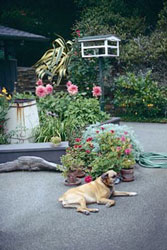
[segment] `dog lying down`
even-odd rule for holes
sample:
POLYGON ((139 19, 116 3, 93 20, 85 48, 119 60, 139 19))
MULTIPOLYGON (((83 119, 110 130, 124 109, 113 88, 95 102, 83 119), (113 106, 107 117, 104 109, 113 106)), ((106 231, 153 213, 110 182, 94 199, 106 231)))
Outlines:
POLYGON ((65 192, 59 199, 60 202, 62 202, 63 207, 67 208, 72 207, 77 208, 77 212, 81 212, 89 216, 90 212, 98 212, 99 210, 95 208, 88 208, 86 205, 91 203, 104 204, 108 207, 115 205, 115 201, 108 198, 111 196, 134 196, 138 194, 135 192, 133 192, 115 191, 114 187, 114 183, 117 175, 117 173, 112 170, 110 170, 98 178, 96 180, 78 187, 72 188, 65 192))

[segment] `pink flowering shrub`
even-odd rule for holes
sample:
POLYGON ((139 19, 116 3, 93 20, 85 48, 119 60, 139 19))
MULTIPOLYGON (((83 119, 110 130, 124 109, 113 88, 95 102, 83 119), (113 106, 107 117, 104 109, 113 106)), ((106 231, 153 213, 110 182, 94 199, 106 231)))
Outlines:
POLYGON ((76 138, 73 146, 69 147, 66 151, 66 155, 61 158, 63 159, 62 164, 67 164, 66 159, 70 159, 72 165, 77 162, 82 162, 83 166, 78 166, 86 171, 91 178, 91 180, 96 178, 109 170, 113 169, 114 171, 119 172, 123 168, 128 168, 132 167, 135 163, 135 159, 134 155, 132 151, 133 147, 128 136, 126 136, 122 142, 121 138, 115 132, 114 130, 106 131, 105 133, 105 127, 102 133, 96 133, 96 138, 99 144, 99 148, 96 152, 96 141, 92 135, 86 138, 85 143, 82 138, 76 138))
POLYGON ((47 84, 46 86, 46 90, 47 94, 51 94, 53 91, 53 86, 51 84, 47 84))
MULTIPOLYGON (((68 81, 66 84, 68 93, 71 95, 76 95, 78 92, 78 86, 73 84, 71 81, 68 81)), ((102 91, 100 86, 94 86, 92 92, 93 97, 100 97, 102 95, 102 91)), ((89 88, 86 89, 89 90, 89 88)))
POLYGON ((76 85, 72 84, 70 84, 67 88, 68 93, 72 95, 76 95, 78 92, 78 87, 76 85))
POLYGON ((44 86, 40 85, 37 87, 36 88, 36 92, 35 92, 38 97, 45 97, 47 94, 46 88, 44 86))
POLYGON ((41 97, 45 97, 47 95, 52 93, 53 91, 53 86, 51 84, 47 84, 45 87, 43 82, 40 78, 38 81, 37 79, 36 86, 37 84, 36 90, 35 92, 37 96, 41 98, 41 97))
POLYGON ((94 97, 98 97, 101 96, 102 92, 101 87, 99 86, 95 86, 94 85, 93 90, 92 92, 94 97))
POLYGON ((40 86, 38 85, 43 85, 43 81, 40 79, 38 79, 36 83, 36 85, 37 85, 40 86))

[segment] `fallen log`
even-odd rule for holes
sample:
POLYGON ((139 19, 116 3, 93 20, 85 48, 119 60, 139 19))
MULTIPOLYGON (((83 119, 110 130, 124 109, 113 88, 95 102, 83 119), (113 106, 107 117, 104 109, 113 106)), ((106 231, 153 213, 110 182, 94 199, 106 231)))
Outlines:
POLYGON ((34 171, 47 170, 58 171, 57 164, 47 161, 42 158, 33 156, 20 156, 22 157, 18 157, 18 159, 9 162, 3 163, 0 164, 0 173, 15 171, 23 170, 26 171, 34 171))

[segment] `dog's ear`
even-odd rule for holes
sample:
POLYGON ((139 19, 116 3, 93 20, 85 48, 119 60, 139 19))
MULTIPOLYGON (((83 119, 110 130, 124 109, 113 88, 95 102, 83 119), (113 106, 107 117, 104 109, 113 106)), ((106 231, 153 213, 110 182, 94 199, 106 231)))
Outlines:
POLYGON ((101 177, 103 181, 108 179, 109 176, 108 173, 104 173, 101 177))

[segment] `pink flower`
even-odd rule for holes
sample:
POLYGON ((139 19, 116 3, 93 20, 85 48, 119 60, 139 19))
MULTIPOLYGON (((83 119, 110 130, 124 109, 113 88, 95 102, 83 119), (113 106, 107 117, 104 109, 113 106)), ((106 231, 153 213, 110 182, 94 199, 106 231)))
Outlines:
POLYGON ((119 151, 121 150, 121 147, 117 147, 116 150, 119 151))
POLYGON ((126 141, 126 140, 125 136, 122 136, 121 139, 122 142, 126 141))
POLYGON ((115 131, 114 130, 110 130, 111 133, 113 134, 115 131))
POLYGON ((43 86, 40 86, 36 87, 36 95, 39 97, 45 97, 47 94, 46 88, 43 86))
POLYGON ((102 92, 101 87, 99 86, 94 86, 93 89, 92 94, 93 92, 93 96, 98 97, 96 96, 101 96, 102 92))
POLYGON ((69 80, 66 84, 67 87, 71 86, 72 84, 71 80, 70 82, 69 80))
POLYGON ((40 86, 38 85, 43 85, 43 83, 41 79, 39 79, 36 83, 36 85, 40 86))
POLYGON ((96 132, 97 133, 99 133, 98 129, 96 132))
POLYGON ((78 148, 82 148, 82 145, 78 145, 78 148))
POLYGON ((127 148, 126 150, 125 148, 125 154, 129 155, 131 153, 132 149, 131 148, 127 148))
POLYGON ((51 84, 47 84, 46 87, 47 94, 51 94, 53 90, 53 86, 51 84))
POLYGON ((82 140, 80 138, 76 138, 75 141, 76 142, 80 142, 82 140))
POLYGON ((71 84, 72 85, 68 86, 67 91, 70 93, 68 94, 75 95, 78 93, 78 86, 71 84))
POLYGON ((80 36, 80 30, 76 30, 76 32, 78 36, 79 38, 80 36))
POLYGON ((101 127, 102 130, 104 130, 104 127, 101 127))
POLYGON ((86 183, 88 183, 92 181, 92 177, 90 176, 86 176, 84 180, 85 180, 86 183))
POLYGON ((124 134, 127 135, 129 133, 125 131, 124 134))
POLYGON ((78 149, 78 145, 74 145, 75 150, 77 147, 78 149))
POLYGON ((87 151, 85 152, 89 154, 90 152, 90 150, 85 150, 87 151))
POLYGON ((88 137, 86 141, 88 142, 92 141, 93 138, 92 137, 88 137))

